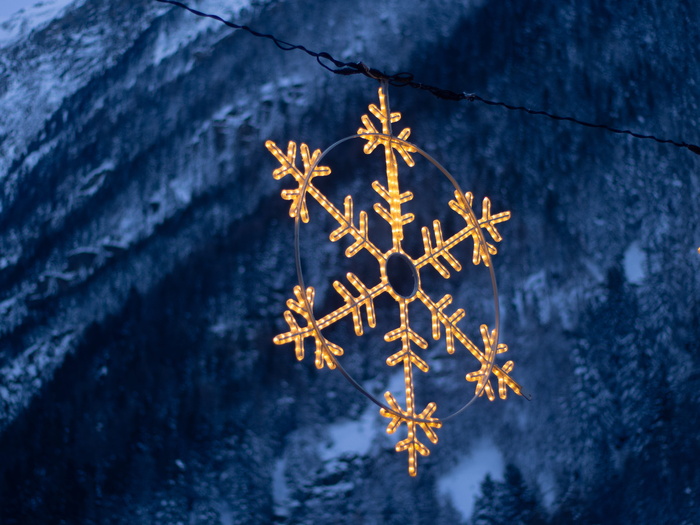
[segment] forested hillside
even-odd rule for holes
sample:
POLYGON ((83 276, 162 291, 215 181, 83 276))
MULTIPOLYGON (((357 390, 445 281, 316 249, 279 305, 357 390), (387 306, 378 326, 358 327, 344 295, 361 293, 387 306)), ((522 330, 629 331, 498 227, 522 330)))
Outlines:
MULTIPOLYGON (((279 196, 291 183, 272 179, 280 164, 264 145, 270 139, 285 150, 290 139, 322 150, 357 131, 370 104, 377 104, 378 82, 361 75, 333 75, 301 51, 282 51, 271 42, 154 1, 74 0, 29 9, 0 23, 0 514, 1 523, 311 523, 315 524, 498 523, 699 523, 700 382, 700 156, 686 149, 480 103, 447 101, 409 87, 389 87, 391 105, 411 131, 410 139, 439 161, 473 197, 477 216, 487 195, 494 213, 511 211, 493 259, 500 297, 501 340, 516 366, 511 375, 533 395, 531 402, 510 392, 507 400, 483 398, 443 426, 414 478, 406 473, 406 454, 393 451, 401 433, 386 435, 387 418, 336 371, 315 370, 311 346, 300 364, 291 345, 275 346, 273 336, 290 330, 283 315, 297 282, 290 203, 279 196)), ((699 144, 700 5, 690 0, 607 2, 596 0, 350 1, 208 0, 191 5, 309 48, 392 73, 408 71, 421 83, 679 141, 699 144)), ((334 282, 350 271, 369 281, 377 274, 371 258, 343 256, 350 242, 327 239, 338 223, 309 198, 310 222, 302 226, 302 259, 319 317, 340 304, 334 282)), ((377 327, 357 338, 349 316, 326 334, 346 351, 341 361, 374 396, 403 389, 401 373, 384 362, 397 349, 382 336, 396 325, 396 304, 376 300, 377 327)), ((323 160, 333 171, 317 184, 339 208, 350 193, 382 244, 373 180, 384 181, 384 158, 364 155, 358 141, 350 141, 323 160)), ((438 418, 464 405, 475 391, 464 375, 480 366, 465 352, 451 356, 431 337, 431 314, 416 308, 412 327, 429 341, 423 354, 432 372, 416 379, 416 390, 438 404, 438 418)), ((487 270, 471 267, 472 240, 454 252, 465 268, 445 279, 428 267, 420 285, 453 297, 474 340, 480 343, 479 324, 493 325, 494 310, 487 270)), ((458 229, 450 185, 425 162, 400 175, 416 198, 405 208, 417 217, 407 251, 425 249, 419 228, 440 219, 447 233, 458 229)))

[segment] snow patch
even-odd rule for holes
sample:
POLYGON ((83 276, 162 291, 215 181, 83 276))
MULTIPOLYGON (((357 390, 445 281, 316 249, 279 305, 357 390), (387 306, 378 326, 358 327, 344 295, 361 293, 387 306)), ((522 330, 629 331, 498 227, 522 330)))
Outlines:
POLYGON ((638 242, 635 241, 627 248, 624 254, 623 263, 624 271, 627 281, 633 284, 640 284, 645 279, 646 275, 645 269, 646 263, 646 254, 641 248, 638 242))
POLYGON ((54 332, 47 341, 33 345, 20 354, 0 369, 0 383, 3 387, 0 391, 0 431, 4 428, 10 421, 28 405, 30 400, 40 389, 45 381, 51 378, 54 371, 61 363, 74 344, 75 336, 73 329, 68 329, 62 332, 54 332))
MULTIPOLYGON (((195 40, 201 32, 221 28, 216 22, 200 18, 193 19, 185 14, 181 19, 183 22, 179 27, 173 24, 166 25, 164 31, 158 35, 153 54, 153 60, 156 65, 166 58, 175 54, 183 47, 185 47, 195 40)), ((235 19, 242 9, 250 5, 250 0, 204 0, 196 4, 197 9, 206 13, 215 13, 225 19, 235 19)))
POLYGON ((437 483, 438 493, 449 500, 455 509, 467 520, 472 516, 475 499, 480 493, 480 484, 488 473, 492 479, 500 479, 504 468, 503 456, 492 441, 484 439, 477 442, 471 452, 460 460, 455 468, 439 479, 437 483))
POLYGON ((76 0, 3 0, 0 10, 0 47, 4 47, 17 39, 46 24, 60 15, 66 7, 76 2, 76 0))
POLYGON ((557 486, 554 477, 550 471, 543 471, 537 476, 537 480, 545 507, 551 511, 554 507, 556 491, 557 486))
POLYGON ((4 315, 15 305, 17 301, 17 297, 13 296, 1 302, 0 303, 0 315, 4 315))
POLYGON ((107 172, 113 172, 116 168, 114 161, 110 159, 104 161, 96 168, 92 170, 83 177, 83 183, 90 183, 94 178, 104 174, 107 172))
POLYGON ((343 421, 331 425, 328 429, 328 434, 329 440, 319 448, 319 454, 322 459, 327 461, 345 455, 364 455, 368 453, 371 443, 376 431, 376 426, 375 417, 376 411, 374 406, 370 406, 361 416, 358 420, 343 421))
POLYGON ((187 205, 191 202, 193 191, 191 178, 186 178, 173 179, 169 184, 170 189, 171 189, 176 200, 181 204, 187 205))
POLYGON ((103 163, 103 166, 108 166, 103 169, 97 169, 92 171, 82 179, 79 191, 80 195, 88 197, 94 195, 102 186, 108 174, 114 172, 114 165, 111 163, 103 163))
POLYGON ((522 291, 522 298, 516 297, 515 304, 521 308, 526 307, 533 309, 536 313, 541 324, 545 324, 550 321, 552 308, 545 270, 541 270, 527 277, 523 284, 522 291))
POLYGON ((13 255, 15 256, 4 256, 0 257, 0 270, 2 270, 8 267, 15 265, 18 260, 20 255, 18 254, 13 255))
POLYGON ((273 469, 272 478, 272 487, 273 507, 275 515, 285 517, 289 515, 290 492, 284 473, 286 469, 286 460, 283 458, 277 460, 273 469))
POLYGON ((588 259, 583 259, 583 262, 592 277, 594 278, 595 282, 599 284, 604 282, 605 278, 604 272, 595 263, 588 259))
POLYGON ((293 74, 285 76, 281 76, 274 81, 266 83, 260 87, 260 99, 263 101, 283 100, 287 104, 305 107, 311 105, 310 92, 309 94, 308 80, 305 76, 297 74, 293 74))

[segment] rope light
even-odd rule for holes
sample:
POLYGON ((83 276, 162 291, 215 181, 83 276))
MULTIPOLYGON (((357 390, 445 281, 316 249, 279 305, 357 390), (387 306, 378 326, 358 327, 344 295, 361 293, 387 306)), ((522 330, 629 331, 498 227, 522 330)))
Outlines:
POLYGON ((484 230, 495 243, 503 240, 496 226, 510 219, 510 212, 491 213, 490 199, 483 198, 481 219, 472 211, 473 195, 462 191, 449 173, 424 151, 408 141, 411 129, 405 128, 395 136, 391 126, 402 118, 400 112, 391 112, 384 84, 379 90, 379 105, 371 104, 356 135, 337 141, 322 154, 320 150, 313 151, 305 144, 288 143, 286 152, 269 139, 265 145, 281 165, 273 171, 273 177, 279 181, 290 174, 298 187, 281 191, 282 198, 291 201, 289 214, 295 221, 295 256, 299 283, 295 288, 283 316, 290 330, 276 336, 273 341, 279 345, 293 343, 297 360, 304 359, 306 338, 315 342, 315 364, 317 368, 340 369, 353 385, 380 407, 380 414, 390 419, 386 432, 393 433, 404 424, 407 428, 407 437, 396 444, 396 452, 408 452, 408 471, 411 476, 417 475, 417 456, 429 456, 429 449, 419 438, 417 431, 421 430, 431 443, 438 443, 437 432, 443 422, 463 411, 477 398, 485 394, 491 402, 497 397, 490 380, 492 375, 496 377, 499 397, 506 400, 508 389, 529 399, 529 395, 510 375, 514 365, 511 360, 500 366, 495 363, 496 355, 507 352, 508 346, 498 342, 500 323, 497 287, 491 257, 497 253, 496 247, 485 239, 484 230), (339 226, 328 236, 333 243, 347 236, 353 241, 345 250, 346 257, 351 258, 364 249, 378 262, 380 281, 370 287, 353 273, 345 274, 351 288, 339 281, 333 281, 333 287, 343 300, 343 305, 317 320, 314 314, 315 288, 305 286, 300 258, 299 225, 310 221, 306 197, 314 198, 339 226), (376 326, 375 299, 387 293, 399 307, 399 326, 383 335, 387 343, 399 343, 401 347, 386 359, 387 366, 402 366, 405 403, 400 402, 390 390, 384 393, 385 403, 379 401, 351 377, 338 360, 345 352, 341 346, 326 339, 321 331, 347 317, 351 317, 356 336, 363 336, 365 323, 372 329, 376 326), (312 183, 314 178, 330 176, 331 168, 320 164, 324 156, 340 144, 353 139, 366 140, 363 150, 368 156, 379 149, 384 149, 386 185, 376 180, 370 186, 381 198, 372 208, 391 228, 392 247, 384 252, 371 239, 366 211, 361 211, 356 216, 352 196, 345 196, 342 211, 312 183), (447 354, 453 354, 462 347, 478 361, 479 369, 465 374, 466 381, 475 383, 475 395, 458 411, 442 420, 434 416, 438 405, 430 401, 421 411, 415 404, 414 371, 429 373, 430 365, 418 352, 428 349, 428 342, 410 326, 409 305, 413 303, 424 306, 432 318, 432 339, 441 340, 443 328, 447 354), (402 207, 414 199, 412 191, 402 191, 399 182, 399 157, 409 169, 415 166, 414 153, 423 156, 443 173, 456 189, 448 205, 465 223, 458 232, 445 239, 440 221, 434 220, 431 229, 422 227, 423 255, 413 258, 403 250, 404 227, 415 220, 413 213, 405 213, 402 207), (495 322, 492 331, 484 323, 480 327, 484 350, 469 338, 458 324, 467 316, 463 308, 447 313, 454 299, 449 293, 435 301, 421 283, 421 270, 432 266, 443 279, 449 279, 452 271, 459 272, 463 267, 451 251, 466 240, 473 241, 472 263, 489 269, 493 291, 495 322), (406 283, 392 278, 392 265, 408 267, 413 282, 406 283), (301 152, 301 166, 297 166, 297 152, 301 152), (381 124, 379 130, 370 115, 381 124))
POLYGON ((280 49, 284 51, 301 51, 316 59, 319 65, 332 73, 345 76, 359 74, 399 87, 406 86, 426 91, 439 98, 444 100, 478 102, 491 106, 501 107, 507 110, 522 112, 535 116, 543 116, 553 120, 570 122, 581 126, 598 129, 612 133, 630 136, 636 139, 650 140, 663 144, 669 144, 680 148, 684 148, 700 156, 700 146, 690 143, 663 138, 649 134, 643 134, 598 123, 594 123, 580 120, 572 116, 562 116, 542 110, 533 109, 500 101, 489 100, 475 93, 457 92, 416 81, 413 74, 409 72, 402 72, 390 75, 367 65, 362 62, 346 62, 338 60, 326 52, 315 52, 302 45, 293 44, 280 39, 271 34, 261 33, 245 25, 240 25, 224 19, 217 15, 201 12, 181 2, 174 0, 154 0, 160 3, 169 4, 184 9, 197 16, 212 19, 224 24, 230 28, 245 31, 256 37, 270 40, 280 49), (330 67, 325 61, 332 63, 336 68, 330 67))

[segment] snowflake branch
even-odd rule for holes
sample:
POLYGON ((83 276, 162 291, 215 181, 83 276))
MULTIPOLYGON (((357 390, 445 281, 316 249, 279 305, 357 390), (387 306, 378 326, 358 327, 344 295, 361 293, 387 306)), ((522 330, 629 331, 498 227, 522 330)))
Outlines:
POLYGON ((395 139, 392 135, 391 124, 400 121, 401 114, 397 112, 390 112, 383 88, 379 87, 379 93, 380 107, 372 104, 368 107, 370 112, 381 124, 382 128, 381 135, 367 114, 363 115, 361 119, 364 127, 360 127, 357 133, 367 140, 364 149, 365 154, 370 154, 380 145, 384 146, 388 188, 384 188, 381 184, 375 181, 372 186, 389 205, 389 211, 378 203, 374 205, 375 211, 385 220, 389 223, 392 229, 392 240, 395 248, 400 248, 400 244, 403 239, 403 226, 415 220, 413 214, 402 214, 401 209, 402 204, 411 200, 413 196, 412 192, 401 193, 399 189, 397 160, 393 150, 397 151, 409 167, 415 166, 415 162, 410 154, 417 150, 404 141, 410 136, 410 128, 404 128, 395 139))
POLYGON ((352 245, 346 249, 346 257, 352 257, 363 248, 368 250, 379 262, 383 259, 382 253, 368 238, 367 212, 361 211, 359 228, 354 225, 353 206, 352 198, 348 195, 344 201, 344 213, 340 212, 329 199, 312 184, 311 179, 317 176, 328 176, 331 172, 330 168, 317 165, 311 172, 311 168, 317 161, 322 151, 316 150, 311 154, 307 145, 302 142, 301 146, 302 162, 304 166, 303 172, 296 167, 296 158, 297 150, 295 142, 290 141, 288 145, 287 154, 283 153, 273 141, 267 141, 265 146, 277 159, 282 166, 273 171, 273 177, 278 180, 290 173, 298 184, 298 188, 282 190, 282 198, 291 201, 289 216, 295 218, 298 210, 303 223, 308 223, 309 219, 308 210, 306 202, 306 194, 310 195, 341 225, 329 235, 330 240, 334 243, 349 233, 355 239, 352 245), (306 192, 302 196, 302 190, 306 180, 306 192))
MULTIPOLYGON (((361 308, 365 307, 368 323, 371 328, 376 327, 376 320, 373 300, 375 296, 383 292, 384 287, 380 288, 380 292, 373 295, 373 291, 367 288, 357 276, 351 273, 347 273, 347 278, 360 294, 358 297, 353 296, 342 283, 338 281, 334 281, 333 286, 345 301, 345 306, 340 310, 347 309, 352 315, 355 332, 358 336, 363 335, 363 326, 361 312, 361 308)), ((339 318, 337 312, 334 321, 339 318)))
POLYGON ((274 337, 273 342, 278 345, 294 342, 296 357, 300 362, 304 356, 304 340, 309 337, 313 337, 315 342, 315 363, 317 368, 321 369, 326 363, 330 369, 335 369, 335 363, 333 357, 329 356, 324 345, 324 341, 333 355, 338 356, 344 355, 342 347, 330 342, 321 335, 320 331, 348 315, 352 315, 356 334, 361 335, 363 331, 361 316, 361 308, 365 308, 369 326, 373 328, 376 324, 373 301, 387 289, 388 283, 381 282, 369 290, 354 274, 349 273, 348 278, 360 293, 359 297, 354 297, 340 282, 336 281, 332 284, 344 300, 345 304, 334 311, 315 321, 319 331, 315 331, 311 318, 314 305, 315 290, 310 286, 306 291, 306 299, 311 308, 307 309, 300 287, 295 285, 293 292, 296 299, 288 299, 286 304, 289 309, 284 312, 284 318, 291 330, 274 337), (298 324, 292 312, 296 313, 306 321, 306 325, 302 327, 298 324))
MULTIPOLYGON (((511 216, 509 211, 491 215, 491 203, 487 196, 482 200, 482 218, 475 222, 473 217, 455 191, 455 200, 450 200, 449 204, 452 209, 462 216, 467 225, 447 240, 443 239, 441 226, 439 221, 434 221, 433 228, 436 240, 434 246, 430 239, 430 233, 427 227, 422 227, 422 232, 424 247, 424 254, 416 262, 417 269, 430 264, 446 279, 450 276, 449 271, 439 259, 441 257, 446 261, 457 271, 461 270, 461 265, 449 251, 469 237, 473 239, 474 245, 472 262, 475 266, 483 262, 488 267, 488 260, 487 253, 494 256, 497 252, 496 247, 487 242, 483 242, 477 230, 477 226, 486 230, 495 242, 500 242, 502 237, 496 228, 496 224, 507 221, 511 216)), ((470 207, 474 199, 470 191, 464 196, 470 207)))
MULTIPOLYGON (((457 327, 457 323, 466 315, 464 309, 459 309, 449 316, 443 310, 451 304, 453 299, 451 295, 447 294, 436 303, 422 290, 418 290, 417 295, 418 299, 428 308, 431 313, 432 319, 432 336, 434 340, 439 340, 441 336, 441 325, 445 327, 446 344, 447 352, 452 355, 455 351, 454 341, 456 333, 462 331, 457 327)), ((464 334, 460 334, 468 341, 471 342, 464 334)), ((478 348, 475 348, 478 353, 478 348)))
MULTIPOLYGON (((481 325, 481 332, 484 343, 485 352, 481 351, 466 335, 457 325, 465 315, 465 311, 460 308, 450 315, 445 314, 445 308, 452 303, 452 296, 448 294, 444 296, 436 303, 420 288, 415 296, 430 310, 432 318, 432 335, 435 340, 439 340, 441 336, 441 325, 445 327, 446 347, 448 353, 453 354, 455 350, 454 342, 456 338, 481 364, 481 369, 466 376, 468 381, 478 381, 476 391, 480 390, 482 383, 488 380, 488 365, 493 360, 492 347, 496 337, 494 330, 489 337, 487 326, 481 325)), ((501 367, 494 364, 491 371, 497 378, 499 385, 499 395, 502 399, 506 399, 506 386, 519 395, 522 395, 521 386, 508 375, 514 368, 513 361, 508 361, 501 367)), ((491 401, 496 398, 489 382, 484 390, 491 401)), ((496 353, 500 354, 506 352, 508 347, 504 344, 499 344, 496 353)))
POLYGON ((384 339, 386 342, 401 341, 402 347, 399 351, 388 357, 386 361, 387 365, 392 366, 405 361, 418 367, 421 371, 426 372, 430 369, 427 363, 414 352, 411 347, 411 341, 423 349, 427 349, 428 345, 426 340, 410 328, 408 317, 408 301, 401 297, 399 301, 401 326, 385 334, 384 339))
MULTIPOLYGON (((480 391, 480 395, 486 394, 491 402, 496 398, 490 382, 489 373, 489 365, 493 360, 496 354, 505 353, 508 349, 507 345, 500 343, 494 351, 494 344, 496 340, 496 331, 494 330, 489 333, 487 325, 481 325, 480 329, 484 345, 485 352, 478 357, 482 367, 477 371, 466 374, 466 381, 477 382, 476 391, 480 391)), ((507 387, 511 388, 517 395, 522 395, 521 387, 507 374, 514 369, 514 362, 508 361, 501 368, 494 364, 490 371, 497 377, 499 388, 499 397, 504 400, 507 398, 507 387)))
POLYGON ((457 271, 461 271, 462 267, 455 257, 448 251, 469 235, 468 231, 463 233, 459 239, 451 238, 452 244, 444 242, 440 221, 436 220, 433 223, 433 229, 436 241, 434 247, 430 239, 429 229, 426 226, 421 229, 424 247, 424 255, 416 261, 416 267, 419 268, 429 263, 438 271, 443 278, 448 279, 450 275, 449 271, 439 259, 441 257, 457 271))
POLYGON ((410 346, 412 342, 422 348, 427 348, 427 342, 409 327, 408 307, 409 301, 403 297, 399 299, 401 326, 385 334, 385 342, 400 340, 402 344, 402 349, 385 360, 389 366, 394 366, 402 362, 404 371, 404 383, 406 398, 406 410, 401 408, 391 392, 385 392, 385 399, 394 412, 381 409, 380 414, 391 419, 387 429, 387 433, 393 433, 402 424, 406 424, 408 431, 408 437, 398 442, 395 448, 397 452, 408 451, 408 471, 411 476, 415 476, 417 472, 417 453, 427 457, 429 449, 416 438, 416 425, 422 429, 432 443, 436 443, 438 439, 433 428, 440 428, 442 424, 437 418, 431 418, 436 409, 436 403, 430 403, 416 418, 427 420, 423 422, 415 422, 415 397, 413 391, 413 366, 424 372, 428 372, 429 368, 428 364, 415 353, 410 346))
MULTIPOLYGON (((487 242, 482 243, 481 237, 478 233, 474 225, 474 218, 465 205, 460 197, 459 193, 455 192, 455 199, 449 201, 449 206, 456 212, 463 217, 467 224, 468 233, 472 236, 474 243, 473 257, 472 261, 475 266, 482 262, 488 267, 489 258, 487 254, 494 255, 497 253, 496 247, 487 242)), ((495 242, 500 242, 502 237, 496 228, 496 224, 509 220, 511 216, 509 211, 502 212, 495 215, 491 215, 491 203, 488 197, 484 197, 482 201, 482 216, 478 221, 478 226, 486 230, 495 242)), ((464 197, 471 208, 473 201, 473 193, 467 192, 464 197)), ((452 238, 446 244, 451 245, 452 238)), ((461 232, 453 236, 455 237, 459 236, 461 232)))
POLYGON ((340 225, 337 229, 332 232, 329 237, 332 242, 336 242, 346 235, 350 234, 354 238, 354 242, 346 249, 345 254, 348 258, 352 257, 364 248, 380 262, 384 260, 384 256, 380 250, 369 240, 368 233, 368 219, 366 211, 361 211, 359 217, 359 227, 356 227, 354 223, 353 201, 351 196, 346 196, 344 203, 344 213, 335 215, 332 211, 328 210, 340 225))
POLYGON ((311 287, 306 288, 305 298, 299 285, 293 288, 295 299, 288 299, 286 304, 289 309, 284 312, 285 319, 291 331, 275 336, 273 340, 274 344, 281 345, 291 342, 295 344, 296 359, 300 361, 304 358, 304 342, 306 338, 313 337, 315 342, 315 366, 320 370, 326 363, 330 369, 336 368, 334 358, 327 352, 329 351, 335 356, 343 355, 343 348, 325 339, 325 344, 320 333, 315 330, 311 319, 315 295, 315 290, 311 287), (292 311, 301 316, 306 322, 306 327, 300 327, 293 316, 292 311))
POLYGON ((320 166, 316 164, 321 152, 318 148, 311 154, 307 144, 301 143, 302 162, 305 170, 301 172, 296 166, 297 147, 295 142, 289 141, 286 155, 281 151, 273 141, 269 140, 265 142, 266 147, 282 165, 273 171, 273 177, 278 181, 290 173, 298 184, 298 188, 283 190, 281 195, 283 199, 292 201, 289 214, 294 219, 298 212, 302 221, 307 224, 309 220, 308 210, 306 202, 306 195, 301 192, 307 179, 306 191, 316 198, 315 193, 319 193, 311 183, 311 179, 318 176, 327 176, 332 172, 328 166, 320 166))
POLYGON ((417 476, 417 454, 428 456, 431 451, 416 437, 416 427, 420 428, 434 445, 438 441, 438 437, 434 429, 442 428, 442 422, 438 419, 432 417, 437 407, 434 402, 429 403, 421 413, 415 417, 412 404, 406 411, 402 409, 395 398, 390 392, 386 392, 384 396, 393 412, 383 409, 379 410, 381 415, 390 419, 386 431, 390 434, 394 433, 401 424, 405 424, 408 430, 407 437, 396 444, 395 448, 396 452, 408 451, 408 471, 411 476, 417 476), (414 420, 413 418, 425 420, 420 422, 414 420))

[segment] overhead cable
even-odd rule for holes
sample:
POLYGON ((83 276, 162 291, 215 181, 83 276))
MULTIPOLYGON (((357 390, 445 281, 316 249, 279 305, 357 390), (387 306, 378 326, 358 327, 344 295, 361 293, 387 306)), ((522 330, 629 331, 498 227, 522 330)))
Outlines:
POLYGON ((500 101, 489 100, 474 93, 457 92, 416 81, 413 74, 409 72, 402 72, 390 75, 367 65, 362 62, 346 62, 338 60, 326 52, 317 52, 309 49, 302 45, 290 43, 280 39, 273 35, 259 32, 245 25, 240 25, 224 19, 217 15, 202 12, 176 0, 154 0, 160 3, 169 4, 182 8, 197 16, 216 20, 233 29, 245 31, 256 37, 269 39, 280 49, 284 51, 301 51, 314 58, 324 68, 332 73, 345 76, 359 74, 399 87, 406 86, 426 91, 443 100, 478 102, 491 106, 497 106, 512 111, 524 112, 528 114, 544 116, 557 121, 565 121, 586 127, 599 129, 613 133, 627 135, 637 139, 653 140, 658 143, 671 145, 687 149, 700 156, 700 146, 693 144, 634 132, 630 130, 616 128, 608 125, 583 121, 571 116, 562 116, 541 110, 534 110, 523 106, 515 105, 500 101))

